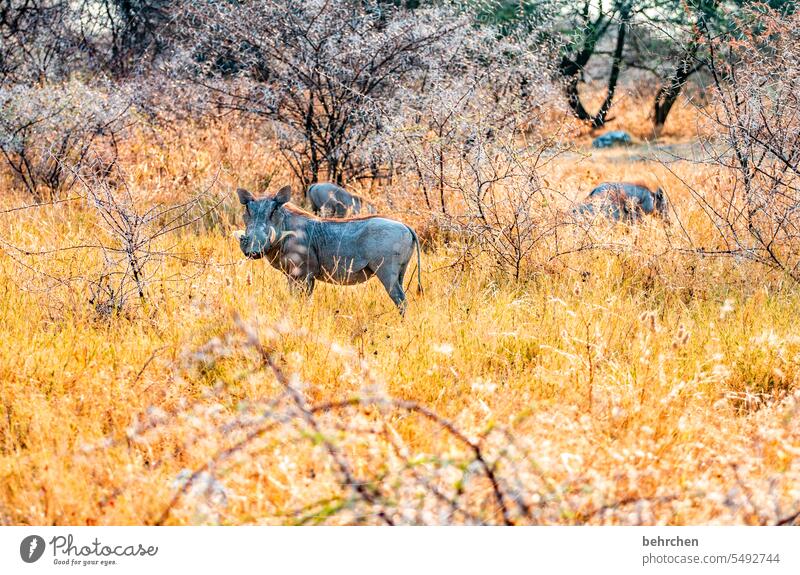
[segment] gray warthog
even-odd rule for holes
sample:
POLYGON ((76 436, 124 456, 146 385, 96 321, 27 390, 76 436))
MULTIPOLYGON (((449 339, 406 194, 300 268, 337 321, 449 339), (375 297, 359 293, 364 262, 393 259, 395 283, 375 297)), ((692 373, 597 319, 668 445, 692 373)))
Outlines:
POLYGON ((639 221, 643 215, 653 214, 668 220, 668 206, 665 193, 659 186, 654 193, 646 185, 631 183, 602 183, 591 191, 586 201, 574 209, 574 213, 579 215, 600 213, 611 219, 624 221, 630 223, 639 221))
POLYGON ((356 194, 347 191, 343 188, 332 183, 315 183, 308 188, 307 197, 314 213, 324 216, 339 217, 345 217, 359 214, 364 211, 369 214, 376 214, 375 208, 364 199, 356 194))
POLYGON ((376 216, 366 216, 340 219, 320 218, 287 203, 291 197, 291 188, 287 186, 271 197, 256 198, 245 189, 237 189, 239 200, 244 207, 246 230, 239 238, 241 250, 250 259, 266 258, 273 267, 285 273, 292 289, 302 289, 312 294, 316 280, 343 285, 351 285, 366 281, 376 275, 402 314, 406 306, 406 297, 403 287, 404 276, 416 245, 417 259, 418 291, 422 292, 420 247, 416 233, 411 227, 396 221, 376 216))

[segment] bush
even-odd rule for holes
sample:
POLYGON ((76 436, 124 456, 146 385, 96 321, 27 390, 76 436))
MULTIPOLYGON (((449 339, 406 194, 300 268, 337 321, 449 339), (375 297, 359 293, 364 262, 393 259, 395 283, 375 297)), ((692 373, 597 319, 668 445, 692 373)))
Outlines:
POLYGON ((117 139, 130 121, 131 98, 117 86, 113 91, 87 85, 76 80, 63 84, 43 87, 23 85, 0 87, 0 151, 24 188, 37 202, 58 198, 75 183, 74 172, 84 167, 91 156, 94 164, 100 158, 101 171, 106 171, 114 161, 117 139))
POLYGON ((708 65, 713 79, 717 97, 714 108, 708 118, 723 146, 708 146, 712 153, 711 163, 722 165, 730 175, 732 184, 718 198, 698 193, 700 204, 719 232, 719 245, 715 252, 753 261, 800 281, 800 193, 796 184, 800 170, 800 118, 798 96, 800 81, 798 30, 800 15, 785 17, 777 12, 767 11, 758 15, 759 29, 751 33, 747 29, 748 12, 740 30, 734 37, 714 40, 708 65))

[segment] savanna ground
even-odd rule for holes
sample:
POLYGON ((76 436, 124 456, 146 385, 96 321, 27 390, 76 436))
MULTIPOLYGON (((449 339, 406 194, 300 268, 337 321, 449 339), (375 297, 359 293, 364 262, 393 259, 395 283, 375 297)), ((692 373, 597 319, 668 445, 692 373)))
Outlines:
MULTIPOLYGON (((82 200, 0 214, 0 318, 0 524, 230 524, 339 523, 770 524, 791 522, 800 507, 800 293, 792 283, 760 266, 730 258, 702 258, 673 248, 683 226, 702 239, 706 225, 683 182, 708 191, 726 186, 726 175, 688 161, 658 162, 644 158, 666 155, 643 144, 630 150, 592 151, 589 134, 582 134, 574 151, 551 160, 540 173, 547 186, 577 200, 601 181, 638 180, 667 189, 677 217, 669 225, 653 219, 637 227, 596 224, 609 247, 538 259, 540 265, 521 282, 498 274, 486 255, 463 262, 459 244, 427 232, 422 268, 424 295, 411 290, 408 314, 401 319, 377 281, 351 288, 319 285, 311 301, 289 295, 284 276, 261 261, 245 261, 231 232, 241 226, 235 186, 274 191, 290 176, 268 141, 245 123, 232 122, 135 135, 122 144, 119 162, 139 207, 179 200, 208 186, 223 203, 199 220, 160 240, 159 248, 177 255, 154 262, 147 299, 116 315, 89 303, 83 278, 102 266, 100 250, 49 251, 85 243, 102 233, 95 213, 82 200)), ((661 141, 692 150, 697 115, 688 105, 676 110, 661 141)), ((7 173, 2 197, 5 210, 28 203, 7 173)), ((622 98, 614 125, 635 131, 642 122, 622 98)), ((392 216, 424 228, 427 223, 405 206, 396 204, 392 216)), ((363 193, 381 203, 383 189, 364 187, 363 193)), ((397 179, 389 184, 401 197, 406 185, 397 179)))

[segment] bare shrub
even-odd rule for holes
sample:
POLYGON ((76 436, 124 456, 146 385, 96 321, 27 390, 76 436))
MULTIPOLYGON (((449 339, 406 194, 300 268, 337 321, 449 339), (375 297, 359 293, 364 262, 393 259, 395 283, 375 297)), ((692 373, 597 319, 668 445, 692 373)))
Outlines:
POLYGON ((0 5, 0 37, 4 40, 0 47, 0 79, 16 83, 39 84, 62 81, 77 73, 108 73, 118 78, 144 68, 165 46, 170 36, 168 26, 171 16, 171 3, 164 0, 99 0, 95 1, 45 0, 1 0, 0 5))
POLYGON ((95 88, 78 81, 71 81, 60 85, 32 86, 21 84, 0 88, 0 149, 6 162, 26 191, 37 202, 56 199, 75 184, 74 170, 81 170, 89 157, 93 165, 106 173, 114 161, 117 138, 131 120, 129 116, 131 100, 124 90, 95 88))
POLYGON ((797 63, 800 56, 797 14, 785 17, 775 12, 768 11, 760 15, 759 28, 751 33, 746 26, 747 17, 733 39, 728 36, 710 40, 708 67, 712 76, 717 97, 712 111, 707 118, 716 135, 715 139, 705 142, 710 162, 721 166, 730 179, 729 184, 718 196, 702 190, 692 189, 695 197, 716 230, 717 239, 714 245, 700 247, 704 254, 731 256, 754 262, 785 274, 795 281, 800 281, 800 193, 798 186, 800 171, 800 68, 797 63))
MULTIPOLYGON (((481 156, 486 145, 497 140, 512 143, 515 138, 528 137, 543 127, 546 106, 554 106, 557 90, 551 79, 552 70, 545 51, 531 49, 537 40, 533 32, 500 39, 492 28, 465 28, 448 38, 449 51, 436 56, 422 84, 408 85, 398 97, 399 111, 388 122, 384 137, 396 163, 403 167, 404 177, 411 178, 412 187, 420 188, 426 208, 448 214, 448 197, 459 190, 458 178, 474 176, 462 165, 465 158, 481 156)), ((537 143, 544 144, 541 137, 536 136, 537 143)))
POLYGON ((135 295, 143 303, 146 298, 147 287, 156 275, 160 262, 169 257, 187 258, 161 245, 158 240, 204 218, 218 207, 222 200, 218 199, 209 202, 207 197, 213 183, 200 194, 181 204, 167 206, 156 204, 148 208, 141 206, 124 182, 120 187, 112 187, 105 179, 91 182, 81 179, 87 201, 97 214, 102 232, 96 237, 97 243, 92 246, 102 254, 102 266, 96 274, 87 278, 91 294, 90 301, 101 314, 118 313, 124 309, 130 297, 135 295))
MULTIPOLYGON (((533 268, 533 252, 551 238, 558 223, 554 218, 554 204, 538 173, 544 165, 567 146, 560 140, 565 134, 559 128, 558 90, 552 80, 553 70, 549 62, 551 56, 537 37, 538 28, 528 27, 506 36, 499 36, 496 29, 488 27, 462 29, 448 39, 451 51, 438 55, 441 61, 434 62, 422 85, 410 85, 399 95, 400 113, 389 120, 384 137, 384 149, 403 178, 400 188, 408 206, 408 198, 416 196, 411 211, 428 220, 448 237, 457 236, 463 241, 463 259, 472 259, 486 253, 498 271, 519 279, 533 268)), ((389 205, 402 204, 389 189, 389 205)))
MULTIPOLYGON (((174 235, 179 231, 204 220, 221 205, 225 197, 213 197, 210 193, 216 178, 203 190, 186 201, 178 204, 145 202, 132 191, 127 182, 126 175, 116 168, 114 178, 95 176, 89 164, 83 173, 63 167, 78 182, 81 192, 61 202, 82 202, 94 224, 90 235, 41 248, 22 245, 1 237, 0 242, 25 276, 30 276, 29 287, 49 292, 59 287, 83 294, 101 318, 118 314, 128 309, 132 296, 142 304, 153 302, 149 288, 152 283, 183 282, 191 278, 194 271, 206 265, 196 255, 175 250, 174 235), (163 263, 170 258, 192 265, 186 272, 165 279, 160 273, 163 263)), ((57 203, 22 206, 7 211, 45 209, 57 203)))
POLYGON ((4 0, 0 5, 0 37, 4 40, 0 45, 0 78, 6 83, 40 83, 50 80, 60 80, 67 76, 70 70, 81 62, 81 37, 74 10, 70 2, 63 0, 50 0, 30 1, 4 0))
POLYGON ((302 182, 315 181, 324 176, 340 183, 345 174, 352 178, 364 167, 356 158, 366 140, 381 129, 383 119, 396 109, 394 94, 401 86, 420 79, 429 66, 433 53, 444 49, 443 41, 456 30, 467 25, 467 20, 440 9, 398 10, 378 3, 310 1, 299 4, 292 2, 259 2, 233 4, 208 0, 184 4, 185 38, 192 61, 191 72, 196 81, 210 89, 217 97, 219 106, 256 115, 271 121, 284 155, 302 182))
POLYGON ((465 258, 474 259, 487 254, 491 263, 500 273, 519 281, 540 267, 543 261, 556 256, 558 230, 561 224, 558 196, 544 184, 539 172, 553 155, 544 156, 543 144, 524 143, 523 135, 512 133, 506 137, 490 139, 478 134, 457 160, 457 176, 448 182, 448 186, 457 190, 464 208, 463 213, 441 222, 456 231, 466 243, 465 258))

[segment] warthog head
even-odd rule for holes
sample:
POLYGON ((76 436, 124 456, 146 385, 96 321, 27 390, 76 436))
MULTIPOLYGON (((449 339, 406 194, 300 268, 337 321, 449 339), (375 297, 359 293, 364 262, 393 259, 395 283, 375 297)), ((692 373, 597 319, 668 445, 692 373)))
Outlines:
POLYGON ((285 186, 272 197, 268 197, 257 199, 247 190, 240 188, 237 191, 240 203, 244 206, 244 220, 246 227, 244 234, 239 237, 240 247, 245 256, 252 259, 258 259, 264 256, 276 242, 284 237, 283 220, 278 209, 291 199, 291 186, 285 186))

